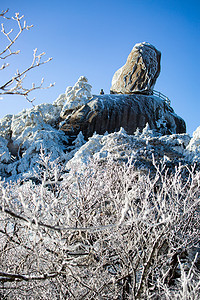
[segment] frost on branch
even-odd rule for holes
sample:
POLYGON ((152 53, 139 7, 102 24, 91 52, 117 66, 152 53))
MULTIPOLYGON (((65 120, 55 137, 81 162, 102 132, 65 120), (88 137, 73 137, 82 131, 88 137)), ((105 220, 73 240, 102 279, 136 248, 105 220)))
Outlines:
POLYGON ((187 292, 187 299, 199 299, 199 289, 200 279, 198 267, 200 263, 195 254, 191 256, 191 249, 196 248, 198 253, 199 233, 199 184, 200 174, 192 168, 179 167, 174 169, 173 174, 169 173, 166 167, 155 164, 155 176, 136 171, 133 160, 119 164, 111 159, 104 162, 91 160, 83 172, 73 168, 70 174, 62 175, 62 168, 42 153, 40 157, 40 165, 38 172, 39 183, 35 185, 32 181, 0 182, 0 257, 1 263, 0 278, 1 296, 9 295, 12 299, 27 297, 31 294, 32 299, 39 299, 41 294, 43 299, 55 299, 60 297, 67 299, 113 299, 113 295, 118 299, 184 299, 179 296, 187 292))
POLYGON ((102 135, 95 134, 76 152, 71 160, 70 159, 66 166, 68 170, 72 166, 76 166, 83 169, 85 164, 86 166, 91 159, 95 159, 104 161, 111 158, 117 161, 127 162, 130 157, 135 161, 135 164, 138 168, 146 170, 153 168, 152 163, 152 156, 154 156, 156 160, 161 162, 167 160, 170 166, 178 162, 183 163, 188 162, 192 163, 191 157, 189 157, 186 148, 190 140, 189 134, 176 134, 163 136, 149 129, 148 123, 141 133, 137 129, 135 135, 128 135, 122 127, 119 132, 118 132, 102 135))
MULTIPOLYGON (((29 93, 35 90, 44 88, 43 86, 44 78, 38 86, 34 82, 31 87, 24 87, 24 80, 26 77, 28 72, 33 69, 42 65, 52 60, 52 58, 46 59, 48 60, 43 60, 44 52, 39 54, 37 52, 37 48, 33 52, 33 59, 31 64, 24 70, 20 70, 20 65, 19 67, 14 75, 9 79, 5 81, 0 81, 0 95, 5 95, 9 94, 14 95, 21 95, 25 97, 29 102, 33 102, 34 99, 29 99, 29 93)), ((25 20, 23 20, 24 16, 20 16, 19 13, 15 13, 15 17, 9 18, 5 17, 8 11, 2 11, 0 16, 7 20, 9 23, 13 20, 17 27, 15 31, 12 27, 12 29, 6 29, 4 23, 1 24, 2 29, 1 31, 6 40, 7 44, 3 49, 0 49, 0 60, 3 64, 0 67, 0 71, 10 66, 8 60, 11 56, 20 54, 20 50, 14 51, 13 46, 17 41, 19 37, 20 37, 24 30, 30 30, 34 25, 27 25, 25 20)), ((54 86, 51 83, 49 87, 54 86)))

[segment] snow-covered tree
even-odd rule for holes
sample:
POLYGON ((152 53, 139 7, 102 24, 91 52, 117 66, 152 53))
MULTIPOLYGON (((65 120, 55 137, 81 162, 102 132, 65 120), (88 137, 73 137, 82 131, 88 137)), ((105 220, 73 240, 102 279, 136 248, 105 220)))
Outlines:
POLYGON ((184 168, 180 166, 171 173, 163 166, 155 165, 155 174, 139 172, 134 168, 133 160, 123 165, 110 160, 105 163, 97 161, 91 161, 82 172, 77 168, 64 175, 61 167, 42 152, 40 159, 40 168, 37 174, 37 182, 28 181, 6 182, 0 182, 0 293, 2 299, 163 299, 199 299, 200 293, 199 260, 196 254, 199 248, 199 196, 200 172, 192 168, 184 168))
POLYGON ((80 131, 76 138, 72 143, 73 144, 75 149, 78 148, 79 148, 86 143, 85 138, 84 140, 84 136, 82 132, 83 131, 80 131))
POLYGON ((68 87, 66 91, 66 101, 63 106, 61 113, 61 117, 64 117, 67 113, 69 111, 76 109, 85 104, 92 98, 91 89, 92 87, 89 83, 88 85, 88 80, 85 76, 81 76, 73 87, 68 87))
POLYGON ((192 140, 191 138, 189 145, 188 143, 187 150, 189 150, 190 151, 189 155, 191 155, 191 151, 193 154, 193 158, 195 162, 196 161, 200 162, 200 126, 194 131, 193 135, 192 140))

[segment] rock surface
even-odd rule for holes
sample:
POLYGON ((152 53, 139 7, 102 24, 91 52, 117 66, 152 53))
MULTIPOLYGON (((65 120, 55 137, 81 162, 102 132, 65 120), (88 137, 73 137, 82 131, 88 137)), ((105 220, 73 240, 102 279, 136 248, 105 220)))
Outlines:
POLYGON ((81 130, 85 138, 91 137, 93 133, 104 134, 106 131, 110 133, 117 131, 122 127, 125 129, 128 134, 134 134, 137 128, 143 129, 148 122, 150 129, 155 129, 163 135, 165 134, 186 133, 186 126, 184 120, 175 114, 172 108, 162 100, 155 96, 139 95, 99 95, 93 97, 90 101, 80 107, 80 108, 69 113, 66 112, 67 118, 62 123, 60 129, 66 132, 67 135, 77 135, 81 130))
POLYGON ((151 94, 157 78, 160 72, 160 65, 161 53, 152 45, 148 43, 144 42, 135 45, 132 50, 128 57, 125 65, 115 72, 114 77, 113 75, 111 90, 110 88, 111 93, 128 94, 134 93, 151 94))

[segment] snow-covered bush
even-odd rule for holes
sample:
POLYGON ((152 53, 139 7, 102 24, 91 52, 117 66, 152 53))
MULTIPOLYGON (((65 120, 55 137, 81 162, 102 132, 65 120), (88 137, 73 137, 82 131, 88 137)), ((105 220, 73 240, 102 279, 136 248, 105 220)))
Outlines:
POLYGON ((66 147, 68 143, 68 137, 61 131, 56 128, 57 121, 60 116, 61 109, 59 107, 49 104, 43 104, 32 107, 32 109, 27 109, 15 115, 8 115, 0 120, 0 165, 1 177, 9 176, 15 177, 20 173, 21 176, 26 176, 25 173, 30 175, 33 172, 39 158, 39 153, 42 146, 46 154, 51 153, 52 160, 59 158, 61 162, 66 160, 66 147))
POLYGON ((193 157, 194 161, 196 161, 200 162, 200 126, 193 132, 193 136, 187 148, 192 154, 194 158, 193 157))
POLYGON ((56 163, 51 161, 50 156, 45 156, 42 151, 40 158, 40 168, 37 173, 37 184, 30 181, 0 182, 0 262, 1 266, 0 275, 0 294, 3 299, 190 299, 188 295, 195 295, 194 299, 199 299, 200 294, 199 289, 200 279, 198 271, 199 261, 195 254, 199 248, 199 221, 200 173, 193 168, 188 168, 180 166, 174 169, 173 173, 169 172, 164 165, 159 166, 154 163, 155 175, 138 171, 131 160, 126 164, 108 160, 104 162, 97 160, 88 162, 86 167, 80 171, 78 166, 68 174, 63 174, 63 167, 56 163), (182 298, 186 285, 188 298, 182 298))
POLYGON ((8 142, 7 140, 0 136, 0 161, 4 163, 4 162, 6 163, 11 160, 11 156, 10 154, 7 146, 8 142))

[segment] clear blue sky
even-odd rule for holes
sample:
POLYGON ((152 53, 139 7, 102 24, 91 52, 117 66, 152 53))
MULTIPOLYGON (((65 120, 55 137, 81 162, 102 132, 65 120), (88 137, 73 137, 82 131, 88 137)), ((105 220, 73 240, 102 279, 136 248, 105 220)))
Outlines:
MULTIPOLYGON (((19 70, 29 65, 32 58, 32 50, 37 47, 39 51, 47 53, 46 57, 53 57, 53 61, 29 73, 26 84, 30 84, 34 81, 38 83, 43 76, 47 85, 52 82, 56 82, 56 86, 48 90, 37 92, 35 104, 47 102, 52 103, 60 93, 64 93, 67 86, 74 85, 80 75, 85 75, 93 87, 92 93, 97 95, 102 87, 105 93, 109 93, 112 78, 115 71, 125 63, 128 55, 136 43, 145 41, 151 43, 162 53, 161 64, 161 73, 157 81, 155 88, 168 96, 172 102, 172 106, 177 114, 185 119, 187 126, 187 132, 191 134, 200 124, 200 101, 199 97, 200 83, 199 69, 200 65, 199 59, 200 53, 200 0, 194 0, 120 0, 103 0, 99 1, 91 0, 63 1, 37 0, 32 1, 24 0, 1 0, 1 9, 10 9, 9 16, 17 12, 24 14, 27 22, 34 25, 33 29, 25 33, 20 39, 16 47, 21 50, 21 54, 10 62, 11 66, 6 72, 12 74, 18 66, 19 70)), ((23 97, 15 96, 8 96, 1 100, 0 118, 9 113, 16 113, 30 106, 23 97)), ((4 76, 1 70, 1 78, 4 76)))

